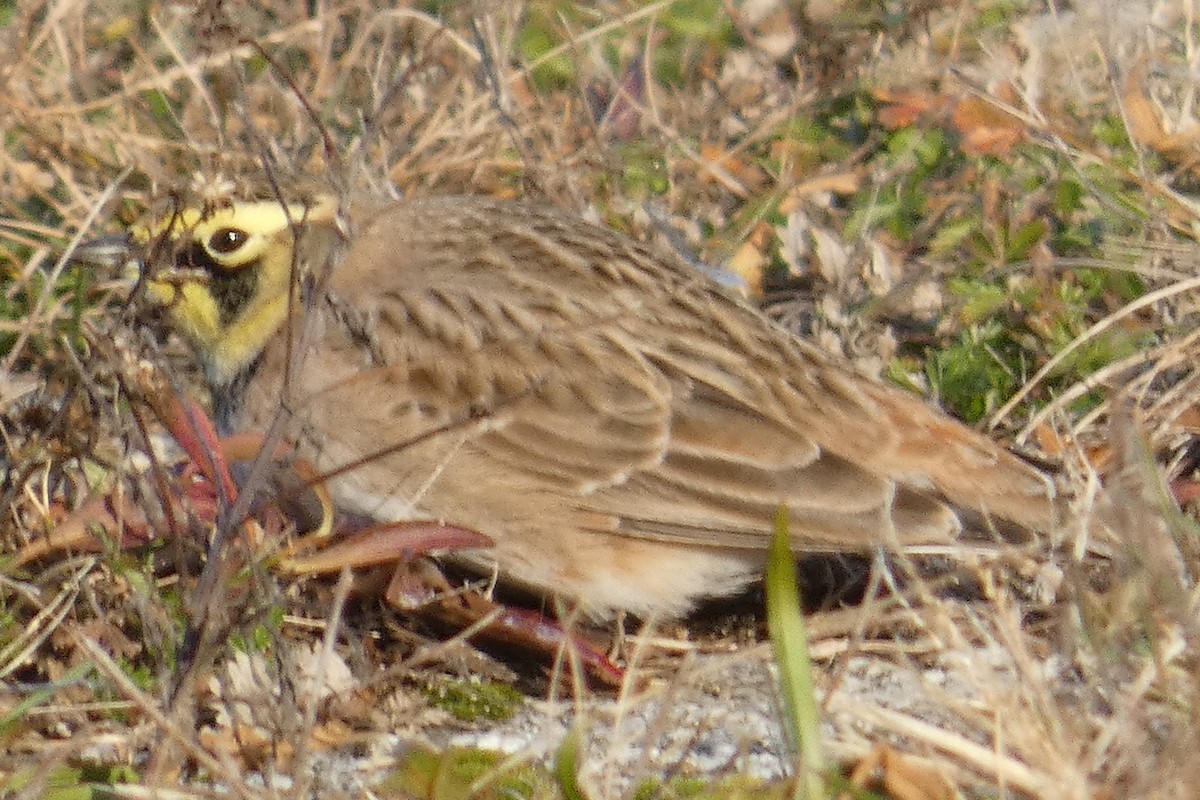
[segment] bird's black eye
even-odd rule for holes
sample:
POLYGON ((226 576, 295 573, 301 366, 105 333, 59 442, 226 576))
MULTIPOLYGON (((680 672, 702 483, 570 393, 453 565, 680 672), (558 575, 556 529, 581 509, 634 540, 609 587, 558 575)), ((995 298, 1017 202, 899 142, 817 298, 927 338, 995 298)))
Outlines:
POLYGON ((208 242, 208 248, 215 253, 226 255, 234 252, 244 245, 249 238, 249 234, 241 229, 233 228, 223 228, 213 233, 208 242))

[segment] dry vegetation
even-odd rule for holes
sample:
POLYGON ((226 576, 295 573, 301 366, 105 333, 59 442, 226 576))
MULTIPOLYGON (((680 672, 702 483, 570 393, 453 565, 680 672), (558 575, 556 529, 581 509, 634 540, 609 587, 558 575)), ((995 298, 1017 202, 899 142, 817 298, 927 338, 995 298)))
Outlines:
MULTIPOLYGON (((32 797, 170 787, 171 796, 353 794, 390 773, 378 793, 396 796, 623 796, 644 779, 784 770, 763 647, 745 646, 754 632, 644 634, 626 643, 631 672, 651 678, 614 699, 575 684, 576 704, 532 704, 522 716, 580 720, 581 754, 555 777, 527 750, 501 765, 479 753, 414 752, 407 742, 446 741, 454 675, 509 680, 506 665, 436 639, 331 581, 287 581, 260 565, 223 575, 204 556, 210 530, 159 517, 170 482, 147 455, 162 435, 134 389, 152 365, 188 385, 180 346, 136 322, 113 272, 60 258, 71 241, 117 231, 169 196, 263 196, 316 189, 407 196, 466 192, 541 198, 732 273, 785 324, 889 379, 914 388, 1089 487, 1055 541, 969 563, 969 589, 910 582, 902 600, 883 585, 875 601, 813 618, 826 751, 888 796, 1077 798, 1192 797, 1200 784, 1198 534, 1186 510, 1195 492, 1197 204, 1196 11, 1185 2, 1075 3, 786 3, 775 0, 569 3, 204 3, 185 5, 0 0, 0 270, 0 777, 0 794, 32 797), (709 726, 775 752, 763 765, 748 751, 695 766, 709 726), (45 547, 69 525, 92 536, 93 552, 45 547), (133 508, 152 518, 148 532, 126 526, 133 508), (264 789, 263 774, 290 781, 264 789)), ((788 788, 727 778, 722 785, 673 783, 642 795, 775 796, 788 788)), ((514 699, 470 694, 477 729, 514 699)))

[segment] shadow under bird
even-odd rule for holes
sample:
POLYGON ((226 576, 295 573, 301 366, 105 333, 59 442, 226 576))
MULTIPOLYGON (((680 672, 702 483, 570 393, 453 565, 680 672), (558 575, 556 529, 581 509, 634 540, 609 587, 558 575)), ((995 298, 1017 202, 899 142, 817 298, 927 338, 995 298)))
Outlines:
POLYGON ((285 439, 321 472, 334 474, 329 487, 339 506, 380 521, 438 520, 480 532, 495 542, 493 548, 453 552, 449 557, 545 595, 559 596, 597 619, 624 610, 642 616, 682 616, 703 598, 732 595, 760 576, 777 507, 788 507, 793 548, 797 554, 855 552, 954 544, 966 525, 1045 533, 1055 524, 1055 487, 1044 473, 913 396, 871 380, 783 329, 695 267, 604 227, 532 203, 449 196, 342 209, 328 196, 304 203, 236 202, 208 209, 185 209, 135 233, 147 252, 146 297, 195 348, 213 392, 216 419, 224 431, 265 431, 280 412, 285 415, 285 439))

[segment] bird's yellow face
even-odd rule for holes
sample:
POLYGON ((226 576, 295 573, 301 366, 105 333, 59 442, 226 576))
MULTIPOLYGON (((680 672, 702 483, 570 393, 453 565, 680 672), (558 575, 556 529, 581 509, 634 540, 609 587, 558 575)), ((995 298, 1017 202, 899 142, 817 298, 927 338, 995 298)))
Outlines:
POLYGON ((286 320, 299 273, 329 253, 330 238, 315 235, 336 230, 337 208, 329 197, 310 204, 283 205, 274 201, 238 202, 215 210, 184 209, 131 232, 135 240, 145 248, 148 274, 144 283, 146 299, 163 309, 171 325, 195 347, 214 386, 227 384, 253 361, 286 320))

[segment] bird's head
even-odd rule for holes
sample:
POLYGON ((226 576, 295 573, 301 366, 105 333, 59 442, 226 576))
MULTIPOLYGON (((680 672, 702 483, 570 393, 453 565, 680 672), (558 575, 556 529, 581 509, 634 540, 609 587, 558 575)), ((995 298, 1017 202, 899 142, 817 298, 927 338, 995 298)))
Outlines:
POLYGON ((274 201, 236 202, 217 208, 182 208, 131 230, 132 239, 144 254, 144 296, 153 305, 161 308, 171 326, 195 347, 213 386, 225 386, 250 366, 287 319, 290 305, 299 299, 297 292, 306 276, 327 264, 340 228, 337 206, 331 198, 323 197, 309 203, 285 205, 274 201))

